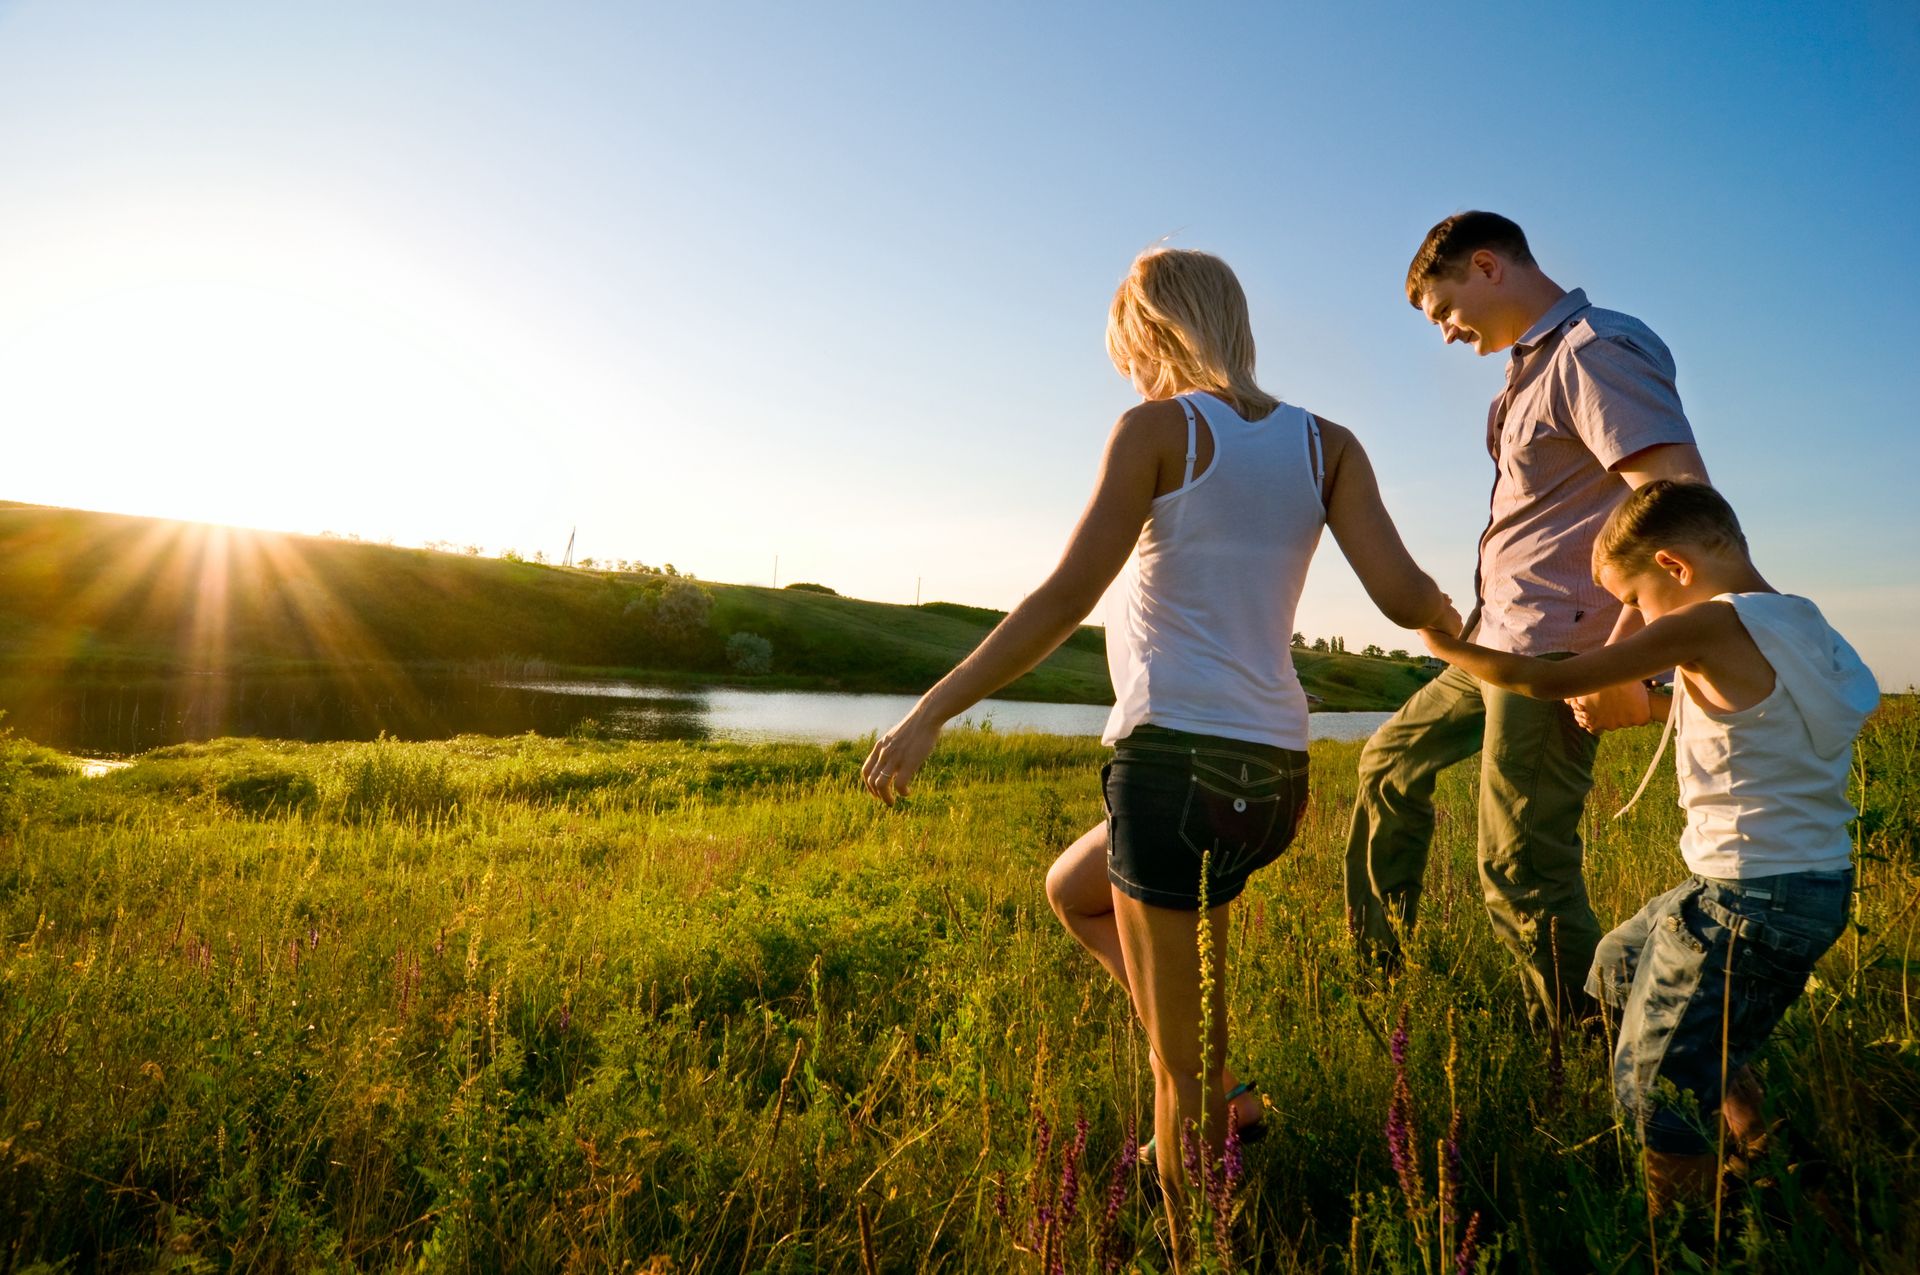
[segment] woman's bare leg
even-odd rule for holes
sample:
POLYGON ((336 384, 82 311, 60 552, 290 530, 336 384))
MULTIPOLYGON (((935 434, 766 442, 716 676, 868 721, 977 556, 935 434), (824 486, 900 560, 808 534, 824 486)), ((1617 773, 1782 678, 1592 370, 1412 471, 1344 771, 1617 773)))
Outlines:
POLYGON ((1107 874, 1107 824, 1103 821, 1082 835, 1060 854, 1047 873, 1046 890, 1048 901, 1066 929, 1125 989, 1128 980, 1113 909, 1113 894, 1107 874))
POLYGON ((1117 928, 1135 1009, 1152 1048, 1155 1085, 1155 1159, 1169 1200, 1177 1202, 1185 1188, 1181 1133, 1188 1124, 1204 1124, 1209 1151, 1217 1158, 1224 1142, 1227 1108, 1220 1083, 1202 1084, 1203 1065, 1217 1076, 1227 1049, 1225 969, 1230 904, 1210 909, 1212 984, 1204 1059, 1201 1034, 1200 957, 1197 942, 1199 912, 1149 906, 1116 891, 1112 895, 1117 928))
MULTIPOLYGON (((1046 876, 1047 899, 1065 928, 1131 995, 1114 907, 1115 894, 1106 873, 1107 827, 1104 821, 1081 836, 1059 855, 1046 876)), ((1246 1092, 1234 1099, 1233 1107, 1243 1130, 1262 1119, 1265 1112, 1259 1092, 1246 1092)), ((1215 1057, 1222 1095, 1237 1087, 1238 1081, 1226 1064, 1224 1050, 1215 1057)))

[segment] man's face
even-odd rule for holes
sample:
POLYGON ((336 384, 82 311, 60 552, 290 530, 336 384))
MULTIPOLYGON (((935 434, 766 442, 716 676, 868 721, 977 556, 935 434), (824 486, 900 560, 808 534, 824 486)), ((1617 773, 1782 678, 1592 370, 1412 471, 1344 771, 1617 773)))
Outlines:
POLYGON ((1466 273, 1457 278, 1437 278, 1423 291, 1421 308, 1431 322, 1440 328, 1446 343, 1462 342, 1471 346, 1481 356, 1507 349, 1514 340, 1505 334, 1501 318, 1503 307, 1496 274, 1492 277, 1476 263, 1469 263, 1466 273))

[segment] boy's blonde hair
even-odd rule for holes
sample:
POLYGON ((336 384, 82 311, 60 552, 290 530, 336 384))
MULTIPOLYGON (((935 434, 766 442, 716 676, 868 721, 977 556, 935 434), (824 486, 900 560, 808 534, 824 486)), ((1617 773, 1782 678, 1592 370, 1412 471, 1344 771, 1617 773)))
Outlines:
POLYGON ((1212 391, 1235 406, 1249 421, 1264 418, 1280 404, 1254 381, 1255 349, 1245 296, 1231 269, 1218 257, 1198 251, 1158 247, 1139 255, 1114 294, 1106 335, 1109 356, 1123 376, 1134 377, 1148 397, 1161 400, 1194 389, 1212 391))
POLYGON ((1677 545, 1699 545, 1748 553, 1747 542, 1734 512, 1725 498, 1707 483, 1660 479, 1630 492, 1612 512, 1593 543, 1592 570, 1596 583, 1602 567, 1611 565, 1617 571, 1628 574, 1648 568, 1659 550, 1677 545))

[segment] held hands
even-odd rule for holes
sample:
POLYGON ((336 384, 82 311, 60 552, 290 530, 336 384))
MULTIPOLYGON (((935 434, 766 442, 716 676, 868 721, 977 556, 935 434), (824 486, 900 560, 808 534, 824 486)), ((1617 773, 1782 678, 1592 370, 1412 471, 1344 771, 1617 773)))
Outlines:
POLYGON ((1576 724, 1591 733, 1598 734, 1610 730, 1643 725, 1652 719, 1648 688, 1644 684, 1635 682, 1611 687, 1569 700, 1576 724))
POLYGON ((937 742, 940 726, 936 723, 929 727, 916 723, 914 716, 910 714, 890 730, 879 737, 862 767, 861 776, 868 793, 891 808, 897 798, 908 795, 909 784, 937 742))
POLYGON ((1458 636, 1460 624, 1459 618, 1456 613, 1452 618, 1454 627, 1450 630, 1437 627, 1425 627, 1419 630, 1422 641, 1433 656, 1454 663, 1459 652, 1469 645, 1458 636))
POLYGON ((1425 624, 1420 627, 1424 636, 1427 631, 1437 631, 1448 637, 1456 638, 1462 634, 1463 620, 1452 603, 1450 598, 1443 594, 1441 609, 1425 624))

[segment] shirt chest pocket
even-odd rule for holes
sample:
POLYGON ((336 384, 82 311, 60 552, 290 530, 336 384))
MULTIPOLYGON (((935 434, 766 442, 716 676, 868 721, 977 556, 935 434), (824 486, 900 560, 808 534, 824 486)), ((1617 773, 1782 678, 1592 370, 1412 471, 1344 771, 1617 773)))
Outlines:
POLYGON ((1535 495, 1550 490, 1566 479, 1579 466, 1581 445, 1555 429, 1551 423, 1536 417, 1523 416, 1508 421, 1502 432, 1500 466, 1504 479, 1522 494, 1535 495))

